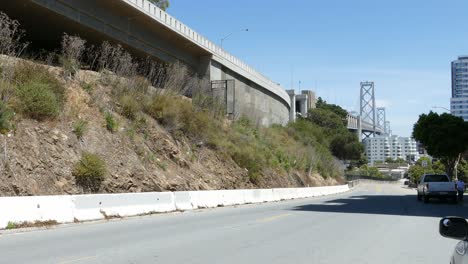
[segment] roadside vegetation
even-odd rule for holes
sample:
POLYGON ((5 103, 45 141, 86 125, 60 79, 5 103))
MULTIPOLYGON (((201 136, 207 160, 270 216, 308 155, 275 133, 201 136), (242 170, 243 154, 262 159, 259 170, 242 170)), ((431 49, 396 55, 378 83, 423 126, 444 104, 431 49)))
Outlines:
POLYGON ((176 137, 183 135, 187 136, 195 143, 200 143, 218 151, 219 154, 230 157, 240 166, 247 170, 250 180, 254 183, 258 182, 262 176, 271 172, 286 174, 296 171, 308 174, 317 173, 325 177, 339 178, 343 175, 338 161, 329 151, 327 145, 322 145, 321 131, 316 125, 306 120, 299 120, 284 127, 276 125, 268 128, 258 127, 246 117, 242 117, 231 124, 225 125, 224 113, 213 111, 213 109, 220 109, 215 102, 206 103, 209 99, 200 95, 191 102, 183 97, 165 95, 156 97, 145 110, 151 116, 157 120, 176 137), (206 108, 202 104, 216 106, 206 108))
POLYGON ((468 149, 468 123, 461 118, 445 113, 440 115, 431 111, 429 114, 421 114, 413 129, 413 137, 424 145, 429 155, 440 160, 440 162, 444 167, 445 172, 453 179, 459 177, 458 172, 458 168, 460 164, 464 164, 466 160, 468 149))
POLYGON ((99 155, 87 152, 83 152, 82 156, 80 161, 76 163, 73 169, 72 174, 75 178, 78 185, 82 187, 85 192, 95 192, 99 191, 101 184, 105 179, 107 171, 106 163, 99 155))
MULTIPOLYGON (((421 176, 426 173, 445 174, 447 170, 445 166, 441 160, 432 160, 427 157, 421 157, 415 164, 411 166, 408 172, 411 182, 415 183, 419 182, 421 176), (425 167, 423 167, 423 162, 428 165, 425 167)), ((468 163, 465 159, 461 159, 457 167, 457 172, 458 178, 466 182, 468 181, 468 163)))
POLYGON ((310 110, 306 119, 319 127, 320 131, 319 137, 323 138, 323 142, 338 159, 349 162, 351 168, 355 166, 361 166, 367 163, 364 154, 364 148, 363 144, 359 142, 358 136, 347 129, 347 111, 337 105, 329 104, 321 98, 319 97, 317 101, 317 108, 310 110))
POLYGON ((360 166, 362 167, 352 169, 348 171, 347 172, 347 176, 362 176, 378 178, 385 179, 391 179, 391 177, 385 175, 379 171, 377 167, 365 165, 360 166))

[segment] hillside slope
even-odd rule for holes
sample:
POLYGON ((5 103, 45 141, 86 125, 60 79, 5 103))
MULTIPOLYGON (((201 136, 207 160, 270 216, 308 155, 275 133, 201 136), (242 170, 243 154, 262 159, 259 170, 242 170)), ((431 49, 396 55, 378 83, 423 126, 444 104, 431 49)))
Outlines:
MULTIPOLYGON (((2 164, 0 178, 0 196, 27 195, 78 194, 88 191, 77 185, 72 172, 75 165, 80 159, 83 152, 95 153, 105 161, 107 169, 106 176, 97 192, 104 193, 223 189, 311 186, 336 184, 341 180, 330 177, 325 180, 314 170, 302 171, 294 168, 286 170, 271 168, 260 168, 262 176, 253 178, 248 170, 234 161, 232 157, 219 150, 180 133, 176 134, 144 112, 138 113, 138 120, 131 120, 121 114, 122 105, 114 100, 113 91, 115 87, 107 81, 107 74, 88 71, 80 71, 72 78, 64 78, 63 69, 58 67, 22 65, 21 67, 37 67, 35 71, 46 71, 55 78, 64 88, 64 104, 56 118, 38 121, 27 117, 19 113, 15 113, 13 128, 0 137, 2 164), (106 124, 106 115, 110 112, 118 125, 116 131, 110 132, 106 124), (77 136, 76 130, 81 121, 85 128, 82 137, 77 136)), ((171 100, 192 100, 179 96, 173 96, 171 100)), ((231 129, 232 124, 226 120, 225 129, 231 129)), ((20 65, 26 62, 15 62, 20 65)))

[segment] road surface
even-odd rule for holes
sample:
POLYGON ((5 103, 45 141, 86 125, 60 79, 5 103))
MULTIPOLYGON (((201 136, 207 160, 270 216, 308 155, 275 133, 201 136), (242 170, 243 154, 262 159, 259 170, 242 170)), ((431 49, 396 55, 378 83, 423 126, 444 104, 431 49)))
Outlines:
POLYGON ((256 205, 252 205, 141 217, 108 222, 77 224, 40 231, 0 235, 0 263, 52 263, 69 264, 98 263, 201 263, 303 263, 312 264, 339 263, 354 264, 377 263, 381 264, 424 263, 447 263, 456 241, 440 237, 438 233, 438 218, 447 215, 459 215, 467 217, 467 208, 462 205, 454 205, 437 202, 425 204, 416 200, 415 191, 396 184, 367 184, 347 193, 325 197, 256 205))

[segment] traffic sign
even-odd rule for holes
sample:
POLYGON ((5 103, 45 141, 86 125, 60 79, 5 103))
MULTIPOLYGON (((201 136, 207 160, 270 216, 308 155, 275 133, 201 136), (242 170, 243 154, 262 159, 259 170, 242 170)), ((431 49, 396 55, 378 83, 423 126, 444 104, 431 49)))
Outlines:
POLYGON ((428 166, 428 162, 425 160, 423 160, 422 163, 422 167, 426 168, 428 166))

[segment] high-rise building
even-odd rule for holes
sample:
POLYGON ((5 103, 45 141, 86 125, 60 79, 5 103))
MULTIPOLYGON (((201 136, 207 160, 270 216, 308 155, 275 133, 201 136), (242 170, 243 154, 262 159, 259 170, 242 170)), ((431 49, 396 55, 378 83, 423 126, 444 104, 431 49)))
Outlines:
POLYGON ((392 136, 383 136, 371 137, 364 139, 365 149, 369 163, 373 164, 377 161, 384 162, 388 158, 395 160, 400 158, 405 160, 409 162, 413 162, 419 160, 419 154, 417 150, 417 144, 415 140, 411 138, 407 137, 399 137, 394 135, 392 136))
POLYGON ((452 86, 451 109, 451 114, 462 118, 466 121, 468 121, 468 56, 459 56, 458 59, 452 62, 452 86))

